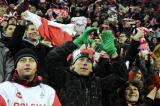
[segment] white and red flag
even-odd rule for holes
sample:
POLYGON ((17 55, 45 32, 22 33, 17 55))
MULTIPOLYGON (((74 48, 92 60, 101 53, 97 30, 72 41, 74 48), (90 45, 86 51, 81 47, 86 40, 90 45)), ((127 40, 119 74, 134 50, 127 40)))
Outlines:
POLYGON ((39 17, 39 16, 28 11, 26 11, 24 17, 27 20, 32 22, 37 28, 41 36, 48 40, 48 41, 52 42, 53 45, 58 46, 64 43, 64 42, 71 41, 72 41, 73 36, 77 33, 74 30, 74 24, 63 24, 52 21, 50 21, 44 18, 39 17))

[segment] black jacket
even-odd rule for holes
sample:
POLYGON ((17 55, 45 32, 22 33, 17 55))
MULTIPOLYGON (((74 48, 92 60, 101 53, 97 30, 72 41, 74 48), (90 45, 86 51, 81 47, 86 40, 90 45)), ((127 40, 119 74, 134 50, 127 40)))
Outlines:
MULTIPOLYGON (((119 74, 115 71, 112 72, 112 68, 106 70, 104 66, 102 70, 99 69, 98 67, 99 71, 100 71, 105 70, 110 72, 108 73, 107 73, 106 77, 102 78, 95 76, 95 74, 93 72, 90 76, 86 77, 80 76, 75 73, 68 68, 69 66, 67 63, 67 56, 71 53, 77 48, 74 44, 73 42, 68 42, 59 47, 55 48, 48 53, 47 58, 47 63, 49 71, 49 77, 50 85, 56 89, 57 89, 58 94, 60 99, 63 106, 105 106, 102 101, 106 101, 104 100, 105 98, 103 97, 114 91, 123 80, 119 74)), ((121 70, 121 71, 124 75, 126 73, 121 70)), ((108 62, 107 64, 103 64, 105 65, 109 65, 108 62)), ((95 68, 94 72, 96 70, 95 68)))
POLYGON ((4 40, 4 42, 6 45, 10 50, 13 56, 13 58, 15 54, 20 50, 24 48, 29 48, 34 50, 38 58, 38 74, 44 78, 44 82, 47 83, 48 81, 48 74, 46 65, 44 61, 45 61, 45 57, 47 54, 51 49, 51 48, 40 43, 39 44, 35 46, 29 42, 28 42, 25 40, 23 40, 24 33, 25 31, 25 27, 23 26, 16 26, 16 28, 13 34, 13 37, 6 42, 4 40))

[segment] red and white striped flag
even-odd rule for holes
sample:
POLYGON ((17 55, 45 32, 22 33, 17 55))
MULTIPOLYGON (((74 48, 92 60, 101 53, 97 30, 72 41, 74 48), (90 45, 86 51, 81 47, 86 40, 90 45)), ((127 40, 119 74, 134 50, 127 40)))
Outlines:
POLYGON ((72 41, 72 35, 71 35, 65 31, 64 31, 60 28, 56 26, 54 26, 48 25, 48 20, 47 20, 43 18, 41 18, 41 21, 42 23, 38 29, 40 34, 41 35, 46 39, 51 42, 53 42, 51 43, 57 46, 58 46, 64 43, 64 42, 71 41, 72 41))
POLYGON ((41 36, 42 36, 56 46, 58 46, 62 44, 67 41, 71 41, 73 36, 73 34, 74 36, 76 32, 74 30, 74 24, 62 24, 52 21, 50 21, 44 18, 39 17, 39 16, 28 11, 26 11, 25 14, 24 18, 27 20, 32 22, 37 28, 41 36))

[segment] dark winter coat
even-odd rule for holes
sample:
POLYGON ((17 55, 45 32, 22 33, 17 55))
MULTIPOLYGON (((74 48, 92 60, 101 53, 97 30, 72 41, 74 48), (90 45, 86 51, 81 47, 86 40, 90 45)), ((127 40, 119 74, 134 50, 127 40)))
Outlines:
MULTIPOLYGON (((106 101, 103 99, 105 99, 103 93, 108 94, 109 94, 115 90, 119 85, 119 84, 123 82, 124 80, 119 74, 119 73, 115 71, 112 72, 112 68, 109 70, 105 70, 110 72, 105 76, 107 77, 101 78, 94 75, 96 74, 92 73, 90 76, 86 77, 80 76, 73 72, 74 71, 69 70, 67 62, 67 56, 71 53, 77 48, 73 42, 68 42, 59 47, 55 48, 48 53, 47 58, 47 63, 49 71, 50 85, 56 89, 57 89, 58 94, 60 99, 63 106, 105 106, 102 101, 106 101)), ((102 70, 100 70, 100 68, 98 68, 100 72, 101 71, 107 69, 104 66, 102 70)), ((121 71, 124 75, 125 73, 122 69, 121 71)), ((108 62, 107 64, 103 64, 105 65, 109 65, 108 62)), ((96 70, 95 68, 94 72, 96 70)))

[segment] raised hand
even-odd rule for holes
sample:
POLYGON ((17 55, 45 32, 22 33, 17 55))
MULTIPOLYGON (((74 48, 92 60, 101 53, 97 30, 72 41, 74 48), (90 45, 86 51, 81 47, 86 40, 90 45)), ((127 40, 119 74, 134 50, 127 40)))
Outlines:
POLYGON ((103 31, 101 34, 101 38, 102 40, 101 45, 100 43, 98 47, 102 50, 108 53, 110 56, 115 53, 117 49, 116 48, 114 42, 114 38, 113 34, 111 30, 106 30, 108 31, 103 31))
POLYGON ((98 30, 95 28, 87 28, 82 34, 73 41, 74 43, 77 47, 81 47, 82 44, 89 43, 93 41, 94 40, 89 39, 89 35, 91 32, 95 32, 98 30))

